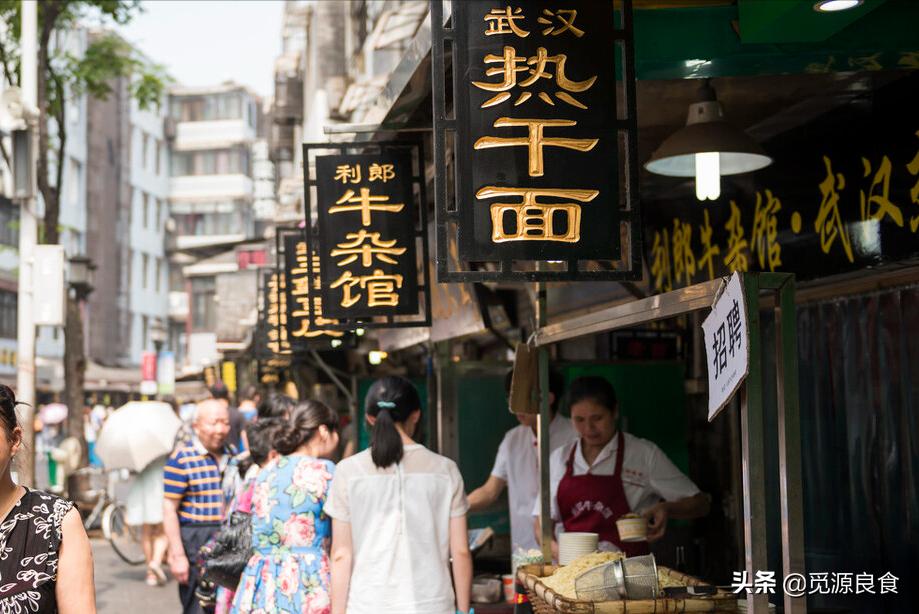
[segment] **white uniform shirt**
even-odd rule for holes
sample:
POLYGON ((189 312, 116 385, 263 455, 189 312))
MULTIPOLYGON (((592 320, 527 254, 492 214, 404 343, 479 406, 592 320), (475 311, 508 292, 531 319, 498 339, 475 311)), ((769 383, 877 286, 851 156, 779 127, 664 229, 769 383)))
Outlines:
MULTIPOLYGON (((627 502, 634 513, 641 514, 661 500, 674 501, 693 496, 700 492, 699 488, 673 464, 671 460, 652 442, 624 432, 623 436, 625 447, 621 477, 627 502)), ((588 465, 583 455, 580 439, 554 451, 550 460, 551 516, 558 524, 557 531, 562 531, 557 495, 559 485, 566 472, 568 459, 573 446, 576 446, 573 464, 573 476, 589 473, 603 476, 614 475, 618 445, 618 436, 614 436, 598 455, 592 466, 588 465)), ((538 500, 532 510, 532 516, 538 516, 540 512, 538 500)), ((614 545, 603 542, 603 550, 618 550, 614 545)))
POLYGON ((449 568, 449 523, 451 518, 465 515, 468 509, 462 478, 455 463, 417 444, 405 446, 403 459, 399 464, 380 470, 373 463, 369 449, 344 460, 337 466, 325 512, 334 519, 350 523, 353 546, 353 564, 347 608, 348 614, 454 614, 455 600, 449 568))
MULTIPOLYGON (((506 433, 499 447, 491 474, 507 482, 510 515, 512 550, 518 546, 524 549, 539 549, 534 533, 532 513, 534 502, 538 506, 539 489, 538 450, 538 439, 530 427, 519 425, 506 433)), ((577 434, 568 418, 556 414, 550 425, 550 444, 552 451, 577 439, 577 434)))

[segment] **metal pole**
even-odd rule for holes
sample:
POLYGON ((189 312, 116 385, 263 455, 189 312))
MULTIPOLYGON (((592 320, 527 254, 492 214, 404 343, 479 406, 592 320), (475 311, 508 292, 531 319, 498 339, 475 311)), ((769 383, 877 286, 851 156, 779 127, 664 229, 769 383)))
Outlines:
MULTIPOLYGON (((759 278, 755 275, 743 274, 749 335, 749 372, 745 383, 741 390, 742 467, 744 498, 743 510, 744 516, 745 569, 751 582, 755 580, 757 571, 768 571, 766 533, 765 469, 764 452, 763 388, 761 364, 762 351, 759 312, 759 278)), ((767 594, 747 594, 748 611, 754 614, 767 614, 767 594)))
MULTIPOLYGON (((779 453, 779 467, 783 572, 784 578, 793 573, 804 575, 805 569, 803 522, 803 496, 801 478, 801 465, 802 461, 797 352, 795 289, 794 277, 790 275, 781 287, 775 312, 776 332, 777 397, 779 453)), ((786 614, 803 614, 807 612, 806 597, 792 597, 786 593, 784 597, 784 610, 786 614)))
MULTIPOLYGON (((549 356, 547 347, 540 347, 538 351, 538 372, 540 409, 537 432, 538 438, 541 504, 540 525, 541 542, 544 561, 552 562, 552 540, 554 536, 554 527, 550 512, 551 507, 550 470, 549 462, 550 454, 550 429, 551 419, 549 399, 549 356)), ((545 326, 547 304, 545 283, 538 283, 537 288, 536 314, 537 324, 537 330, 545 326)))
MULTIPOLYGON (((24 405, 18 406, 18 419, 23 430, 24 460, 19 462, 17 479, 20 484, 35 486, 35 436, 33 426, 35 395, 35 327, 33 321, 33 253, 37 238, 37 221, 34 213, 35 197, 35 158, 39 149, 33 146, 32 172, 33 184, 29 197, 22 204, 20 209, 18 299, 17 316, 17 397, 24 405)), ((37 0, 24 0, 22 4, 21 27, 21 85, 24 106, 29 111, 36 110, 37 104, 37 0)))

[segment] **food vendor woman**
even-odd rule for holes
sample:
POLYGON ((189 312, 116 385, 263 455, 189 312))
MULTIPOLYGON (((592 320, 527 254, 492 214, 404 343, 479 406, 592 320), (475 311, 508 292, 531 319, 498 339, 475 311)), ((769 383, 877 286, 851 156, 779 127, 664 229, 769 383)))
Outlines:
MULTIPOLYGON (((556 532, 598 532, 601 550, 623 550, 628 557, 648 553, 648 543, 660 539, 664 534, 668 518, 689 519, 707 515, 711 499, 676 467, 655 444, 617 429, 618 405, 615 390, 603 377, 589 376, 574 380, 569 391, 569 402, 572 421, 579 436, 577 440, 555 450, 550 459, 551 515, 556 524, 556 532), (647 542, 621 542, 615 521, 628 513, 637 513, 648 519, 647 542)), ((557 558, 557 544, 553 541, 553 552, 557 558)), ((539 502, 533 514, 539 515, 539 502)))

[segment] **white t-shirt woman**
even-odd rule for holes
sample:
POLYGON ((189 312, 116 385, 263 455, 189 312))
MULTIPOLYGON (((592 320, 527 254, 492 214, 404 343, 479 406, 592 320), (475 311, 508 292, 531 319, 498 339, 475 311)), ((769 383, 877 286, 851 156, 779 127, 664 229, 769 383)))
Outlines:
POLYGON ((366 413, 374 429, 371 449, 344 460, 338 465, 325 511, 333 520, 332 569, 332 614, 451 614, 468 611, 472 576, 472 562, 468 546, 466 516, 468 507, 459 470, 453 461, 432 452, 411 440, 420 416, 418 395, 411 383, 401 378, 388 377, 376 382, 367 394, 366 413), (449 569, 452 557, 453 582, 449 569))

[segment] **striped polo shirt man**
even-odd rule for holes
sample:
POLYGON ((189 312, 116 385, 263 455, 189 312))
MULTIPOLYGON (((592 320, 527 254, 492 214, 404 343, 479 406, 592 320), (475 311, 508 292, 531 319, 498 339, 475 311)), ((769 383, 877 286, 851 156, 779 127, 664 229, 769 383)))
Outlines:
POLYGON ((180 525, 202 523, 220 523, 223 518, 223 492, 221 486, 223 472, 230 455, 224 454, 220 460, 207 451, 196 436, 191 444, 179 446, 172 454, 165 465, 164 476, 164 493, 167 498, 180 501, 178 511, 180 525))

